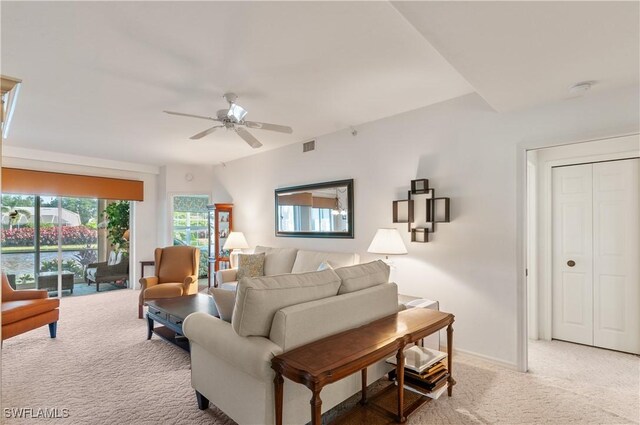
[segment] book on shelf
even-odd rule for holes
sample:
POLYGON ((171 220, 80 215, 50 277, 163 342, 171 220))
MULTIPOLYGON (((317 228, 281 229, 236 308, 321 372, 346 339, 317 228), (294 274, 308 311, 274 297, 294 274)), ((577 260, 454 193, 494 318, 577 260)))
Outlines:
MULTIPOLYGON (((405 358, 405 363, 404 365, 405 369, 420 373, 427 371, 430 367, 443 360, 447 357, 446 353, 437 350, 416 346, 414 345, 404 350, 405 358)), ((395 365, 397 361, 395 356, 387 358, 386 362, 395 365)))
MULTIPOLYGON (((404 388, 409 391, 416 393, 420 395, 429 397, 433 399, 439 398, 444 392, 447 388, 447 378, 441 379, 432 389, 423 388, 417 385, 412 385, 412 382, 405 381, 404 388)), ((395 384, 397 387, 397 380, 395 384)))

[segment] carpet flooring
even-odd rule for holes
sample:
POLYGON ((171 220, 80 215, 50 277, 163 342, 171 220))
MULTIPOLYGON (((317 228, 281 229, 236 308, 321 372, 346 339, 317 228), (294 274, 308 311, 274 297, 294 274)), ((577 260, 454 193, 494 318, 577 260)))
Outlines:
MULTIPOLYGON (((2 349, 2 408, 68 408, 69 418, 36 421, 70 424, 231 424, 235 423, 214 407, 203 412, 198 410, 190 383, 189 357, 187 353, 155 337, 146 341, 146 322, 136 318, 137 292, 128 290, 107 292, 91 296, 63 298, 57 339, 49 339, 46 327, 6 340, 2 349)), ((636 424, 640 417, 640 359, 636 356, 554 341, 550 342, 532 342, 530 346, 530 374, 518 373, 464 354, 455 356, 454 375, 457 381, 452 398, 442 397, 418 410, 407 422, 413 424, 636 424)), ((34 423, 33 419, 5 418, 7 424, 34 423)), ((335 410, 344 410, 352 400, 335 410)))

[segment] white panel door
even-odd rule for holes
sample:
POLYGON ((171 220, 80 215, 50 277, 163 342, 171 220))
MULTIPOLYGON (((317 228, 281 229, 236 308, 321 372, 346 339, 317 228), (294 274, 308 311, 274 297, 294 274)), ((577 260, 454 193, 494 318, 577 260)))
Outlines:
POLYGON ((593 345, 593 284, 592 231, 592 164, 553 168, 552 231, 553 236, 552 287, 552 338, 593 345))
POLYGON ((611 162, 597 163, 593 166, 594 281, 594 345, 601 347, 640 354, 640 279, 639 270, 640 252, 639 165, 639 159, 632 159, 611 162))

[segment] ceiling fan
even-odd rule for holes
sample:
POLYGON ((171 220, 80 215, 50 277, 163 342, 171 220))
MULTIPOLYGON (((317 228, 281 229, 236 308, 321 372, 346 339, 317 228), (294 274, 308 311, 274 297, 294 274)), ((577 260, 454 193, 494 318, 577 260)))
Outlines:
POLYGON ((246 142, 254 149, 263 145, 251 134, 243 127, 273 131, 289 134, 293 131, 291 127, 280 125, 244 120, 245 115, 249 112, 236 103, 237 95, 233 93, 226 93, 223 97, 229 104, 229 108, 218 110, 215 118, 170 111, 162 111, 168 114, 209 120, 218 122, 219 124, 205 130, 191 137, 192 140, 198 140, 222 127, 233 130, 246 142))

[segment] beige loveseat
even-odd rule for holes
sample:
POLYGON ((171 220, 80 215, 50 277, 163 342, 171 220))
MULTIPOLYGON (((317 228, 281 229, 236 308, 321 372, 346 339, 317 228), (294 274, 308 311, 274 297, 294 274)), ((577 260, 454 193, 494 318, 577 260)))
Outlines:
MULTIPOLYGON (((337 268, 356 264, 360 261, 358 254, 352 253, 325 252, 300 250, 293 248, 275 248, 260 246, 256 246, 254 253, 265 253, 264 275, 268 276, 291 273, 299 273, 317 271, 321 263, 328 262, 333 268, 337 268)), ((216 285, 222 289, 235 290, 237 283, 237 269, 229 269, 216 271, 216 285)))
MULTIPOLYGON (((203 313, 193 313, 184 320, 183 330, 191 345, 191 380, 201 409, 207 408, 210 401, 239 424, 274 424, 274 373, 271 367, 271 359, 280 353, 330 335, 365 324, 398 311, 397 285, 388 282, 389 268, 384 262, 376 262, 314 272, 242 279, 237 286, 236 302, 231 323, 203 313)), ((304 424, 310 420, 310 404, 311 392, 304 386, 285 380, 284 389, 284 424, 304 424)), ((321 394, 323 413, 360 390, 360 374, 356 373, 324 388, 321 394)), ((381 377, 391 368, 382 361, 368 368, 368 377, 370 384, 381 377)))

